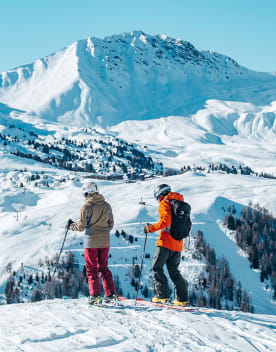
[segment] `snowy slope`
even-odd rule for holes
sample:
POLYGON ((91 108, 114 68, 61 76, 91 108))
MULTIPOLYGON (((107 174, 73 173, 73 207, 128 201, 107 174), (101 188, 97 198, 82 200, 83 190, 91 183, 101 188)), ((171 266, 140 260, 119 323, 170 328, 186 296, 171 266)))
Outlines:
MULTIPOLYGON (((137 254, 139 264, 144 242, 143 227, 145 222, 154 222, 157 218, 157 205, 153 197, 153 190, 157 183, 168 182, 174 190, 182 192, 185 198, 193 207, 193 231, 202 230, 209 243, 213 246, 218 254, 227 257, 234 277, 239 280, 251 296, 257 314, 248 314, 237 312, 189 313, 165 311, 154 308, 136 310, 132 307, 110 310, 100 308, 88 309, 85 299, 45 301, 29 304, 0 305, 0 350, 6 352, 21 351, 84 351, 92 348, 96 351, 222 351, 272 351, 276 349, 275 324, 276 305, 272 298, 272 291, 259 281, 259 272, 252 271, 249 264, 221 226, 221 222, 225 214, 221 208, 234 203, 237 210, 250 201, 257 202, 276 213, 275 190, 275 180, 268 180, 251 176, 215 174, 200 174, 191 172, 182 175, 129 184, 118 182, 99 181, 100 190, 113 207, 115 220, 115 229, 123 229, 139 239, 132 245, 112 235, 110 267, 114 275, 119 275, 124 294, 134 295, 134 288, 130 286, 127 274, 131 265, 132 256, 137 254), (146 202, 145 206, 138 205, 141 198, 146 202)), ((59 251, 64 234, 64 224, 68 218, 77 219, 83 200, 81 193, 81 182, 83 175, 54 169, 26 160, 20 161, 7 155, 0 163, 0 183, 1 187, 0 208, 0 288, 2 293, 7 276, 6 266, 10 261, 14 270, 19 269, 23 261, 25 273, 37 271, 39 259, 52 256, 59 251), (43 171, 52 181, 50 188, 25 184, 26 174, 43 171), (25 183, 24 190, 17 186, 19 182, 25 183), (58 182, 62 177, 66 182, 58 182)), ((70 250, 74 252, 78 261, 83 264, 81 240, 83 234, 70 232, 65 245, 64 252, 70 250)), ((202 269, 184 253, 186 259, 180 266, 182 272, 191 285, 202 269)), ((157 236, 153 233, 148 239, 146 252, 151 254, 151 259, 145 259, 142 282, 149 283, 151 275, 150 269, 157 236)), ((185 247, 185 251, 189 251, 189 247, 185 247)))
MULTIPOLYGON (((135 292, 126 275, 132 264, 132 256, 137 256, 136 263, 140 263, 141 253, 144 242, 143 227, 145 222, 154 222, 157 218, 157 205, 153 197, 153 190, 156 184, 164 182, 169 183, 173 190, 182 192, 185 198, 192 205, 193 213, 194 232, 201 229, 208 240, 220 255, 224 255, 228 259, 232 273, 236 279, 241 281, 244 287, 252 297, 256 312, 270 314, 276 312, 276 306, 272 299, 272 291, 264 289, 266 284, 259 281, 259 272, 254 273, 250 268, 249 262, 239 255, 239 250, 221 229, 220 221, 224 218, 225 214, 222 210, 222 205, 226 208, 234 202, 245 205, 250 201, 257 202, 275 212, 276 204, 273 196, 276 184, 274 180, 268 180, 251 176, 215 174, 207 174, 199 176, 192 173, 166 178, 158 178, 150 181, 127 184, 121 181, 116 182, 100 181, 99 185, 102 192, 113 208, 115 220, 115 229, 123 229, 139 239, 131 245, 123 240, 112 236, 112 242, 110 263, 114 274, 118 274, 122 283, 124 295, 128 293, 132 296, 135 292), (138 204, 142 197, 146 203, 145 207, 138 204)), ((59 250, 64 234, 64 224, 68 218, 78 219, 80 206, 84 203, 81 193, 81 180, 82 176, 72 175, 65 171, 50 171, 43 167, 44 172, 51 181, 50 187, 46 187, 42 184, 38 187, 25 183, 27 171, 12 171, 8 163, 2 163, 0 207, 2 211, 0 215, 1 240, 0 257, 0 286, 3 293, 5 281, 8 277, 6 266, 10 262, 14 270, 19 270, 22 261, 27 268, 38 267, 39 259, 54 256, 59 250), (24 188, 18 186, 19 182, 24 182, 24 188), (58 182, 62 177, 66 182, 58 182)), ((65 247, 65 251, 71 250, 77 254, 77 259, 83 264, 82 251, 82 246, 76 246, 82 239, 82 233, 70 233, 65 247)), ((145 283, 150 284, 150 270, 157 236, 153 234, 148 239, 147 248, 150 258, 145 261, 144 277, 145 283)), ((183 265, 184 275, 188 277, 190 268, 183 265)), ((28 171, 32 170, 32 165, 25 164, 28 171)))
MULTIPOLYGON (((0 103, 0 133, 4 136, 18 137, 19 141, 3 146, 4 140, 0 144, 0 151, 7 153, 20 151, 26 153, 36 154, 43 159, 54 156, 60 158, 63 154, 52 149, 50 154, 41 153, 44 145, 57 145, 62 149, 66 148, 75 155, 78 149, 79 157, 85 158, 77 166, 84 168, 86 162, 92 164, 100 171, 99 163, 108 161, 111 168, 115 165, 118 172, 121 168, 118 164, 122 159, 112 157, 111 153, 116 152, 116 137, 127 141, 137 149, 143 152, 146 157, 153 157, 154 161, 162 162, 165 167, 170 167, 179 169, 185 165, 205 165, 211 163, 225 163, 229 165, 246 165, 259 172, 276 173, 275 162, 276 106, 274 102, 267 106, 256 106, 252 104, 226 101, 220 101, 212 99, 207 101, 204 107, 191 116, 170 116, 166 118, 153 119, 140 121, 136 120, 126 121, 107 129, 88 129, 65 126, 64 124, 50 122, 0 103), (63 137, 78 144, 84 143, 87 147, 79 148, 72 146, 64 145, 63 137), (34 150, 32 145, 28 146, 28 140, 33 140, 40 144, 40 149, 34 150), (98 148, 105 150, 103 155, 94 155, 98 148), (112 143, 112 147, 104 146, 97 142, 112 143), (38 138, 32 137, 30 133, 38 134, 38 138)), ((133 153, 133 147, 127 146, 129 153, 133 153)), ((158 164, 153 167, 158 171, 158 164)), ((122 140, 119 144, 126 145, 122 140)), ((73 161, 71 165, 77 164, 73 161)), ((105 172, 110 172, 106 168, 105 172)))
POLYGON ((249 103, 232 102, 228 101, 208 100, 205 106, 190 117, 178 116, 142 121, 125 121, 111 128, 120 137, 137 144, 146 146, 150 154, 160 161, 164 162, 165 166, 179 168, 184 165, 205 164, 212 162, 218 162, 236 165, 243 163, 257 170, 267 171, 272 173, 276 172, 275 164, 276 118, 276 108, 275 101, 268 106, 256 106, 249 103))
POLYGON ((52 121, 61 121, 67 124, 82 126, 95 125, 113 125, 125 120, 155 118, 172 115, 186 116, 201 109, 208 99, 239 101, 256 105, 267 105, 276 99, 276 77, 268 73, 258 73, 239 66, 233 59, 211 51, 198 51, 191 43, 165 36, 152 36, 139 31, 106 37, 102 39, 91 37, 86 40, 80 40, 65 48, 47 57, 39 59, 32 63, 0 74, 0 102, 42 117, 52 121))
POLYGON ((67 300, 44 301, 39 303, 5 306, 0 306, 0 315, 6 318, 0 320, 0 351, 6 352, 25 351, 64 351, 69 352, 93 350, 99 352, 189 352, 209 352, 213 351, 236 352, 270 352, 276 349, 276 339, 275 332, 276 316, 253 315, 235 312, 191 313, 142 308, 137 310, 132 307, 118 309, 88 308, 85 300, 81 299, 77 301, 67 300))
POLYGON ((33 117, 23 112, 17 111, 2 104, 0 107, 0 154, 1 158, 11 155, 29 159, 33 162, 38 161, 46 163, 52 166, 77 171, 84 171, 93 173, 97 177, 117 179, 133 175, 140 177, 154 173, 162 172, 163 167, 160 163, 156 163, 137 146, 132 145, 121 139, 114 136, 114 133, 108 133, 90 128, 71 128, 59 123, 50 123, 44 120, 37 118, 33 119, 33 117))
MULTIPOLYGON (((23 262, 26 275, 44 270, 38 264, 41 259, 52 257, 59 252, 68 218, 77 220, 83 200, 80 187, 86 174, 63 170, 33 160, 11 155, 11 150, 32 151, 25 134, 36 133, 41 143, 65 143, 64 138, 75 139, 79 148, 84 142, 96 149, 100 144, 98 137, 109 143, 119 137, 136 144, 138 149, 169 167, 179 168, 185 165, 225 162, 229 165, 247 164, 255 170, 275 173, 276 91, 276 75, 250 71, 240 66, 232 59, 213 52, 199 52, 189 43, 164 36, 151 36, 138 31, 101 39, 93 38, 79 41, 50 56, 0 75, 0 303, 8 277, 7 266, 10 262, 13 270, 19 270, 23 262), (112 126, 107 129, 94 130, 76 129, 93 125, 112 126), (30 177, 40 175, 39 181, 31 182, 30 177)), ((100 190, 113 207, 115 227, 111 237, 110 267, 115 277, 119 278, 124 295, 134 296, 135 290, 129 279, 134 262, 140 264, 144 242, 143 225, 157 219, 157 204, 153 197, 153 188, 160 183, 169 183, 174 191, 180 191, 193 208, 193 233, 200 229, 208 243, 216 250, 218 256, 225 256, 235 279, 240 281, 249 294, 257 314, 253 315, 235 312, 187 313, 164 311, 157 309, 144 309, 136 311, 133 307, 123 308, 119 311, 96 309, 88 310, 84 299, 40 302, 36 304, 0 305, 0 337, 0 351, 82 351, 90 349, 101 351, 270 351, 276 349, 275 326, 276 303, 272 299, 273 292, 268 282, 260 283, 260 271, 251 269, 248 261, 222 223, 227 207, 234 204, 238 211, 250 202, 258 203, 276 214, 275 180, 249 176, 204 172, 191 172, 167 178, 160 177, 134 183, 98 181, 100 190), (135 237, 134 243, 113 236, 116 229, 123 230, 135 237), (141 198, 146 204, 140 205, 141 198)), ((204 265, 191 257, 192 245, 186 243, 180 268, 190 287, 195 284, 204 265)), ((150 234, 147 244, 142 283, 150 287, 152 276, 151 268, 157 234, 150 234)), ((75 254, 75 260, 83 264, 82 234, 70 232, 65 244, 64 253, 71 251, 75 254)), ((97 166, 108 160, 106 154, 100 159, 91 153, 89 157, 97 166)), ((82 157, 87 157, 88 149, 78 151, 82 157)), ((42 155, 42 144, 36 153, 42 155)), ((122 160, 115 156, 114 160, 120 164, 122 160)))
POLYGON ((163 36, 152 36, 139 31, 99 39, 91 37, 86 40, 81 40, 48 57, 38 60, 32 64, 0 74, 0 113, 39 126, 43 120, 48 120, 48 129, 52 131, 61 129, 52 122, 58 121, 64 124, 82 127, 100 125, 104 126, 113 125, 108 131, 132 143, 142 144, 148 147, 145 151, 167 167, 180 168, 185 164, 219 162, 236 165, 245 164, 257 171, 275 173, 274 159, 275 155, 276 107, 276 78, 274 74, 254 72, 240 66, 231 58, 209 51, 200 52, 187 42, 163 36))
MULTIPOLYGON (((205 163, 222 161, 237 164, 243 162, 260 169, 275 172, 273 144, 274 125, 263 128, 265 108, 257 110, 250 104, 213 101, 208 101, 206 108, 189 118, 173 117, 144 121, 123 122, 108 131, 84 133, 75 128, 71 129, 57 123, 47 123, 39 119, 32 120, 32 116, 2 104, 0 117, 2 125, 0 133, 19 137, 28 147, 24 134, 32 132, 46 139, 54 138, 76 138, 79 143, 91 137, 91 141, 97 135, 112 140, 116 134, 133 142, 148 146, 143 150, 148 155, 153 155, 167 166, 182 166, 186 163, 196 162, 205 163), (252 114, 254 118, 253 123, 239 117, 243 114, 252 114), (224 128, 224 134, 219 134, 219 120, 224 128)), ((275 180, 262 179, 237 175, 187 173, 179 176, 130 184, 119 182, 112 183, 101 181, 100 185, 104 194, 113 206, 116 222, 115 229, 124 230, 137 237, 138 241, 132 245, 113 236, 113 250, 111 262, 115 274, 125 278, 121 283, 125 294, 134 295, 134 288, 130 286, 128 276, 133 256, 140 258, 144 239, 142 231, 144 222, 154 222, 157 216, 157 206, 153 199, 152 194, 155 185, 162 182, 170 183, 174 190, 182 192, 187 200, 191 202, 193 210, 194 231, 201 229, 208 240, 221 256, 227 254, 234 277, 242 282, 243 286, 252 297, 256 311, 260 313, 271 313, 275 311, 275 304, 271 301, 272 291, 264 289, 266 285, 259 282, 259 273, 251 270, 248 261, 239 255, 239 251, 220 226, 225 214, 221 211, 223 205, 226 209, 233 202, 247 205, 249 201, 257 202, 275 213, 276 207, 274 197, 275 180), (143 209, 138 203, 142 196, 149 203, 143 209)), ((0 218, 2 243, 0 251, 0 285, 2 293, 8 276, 6 266, 10 261, 15 271, 22 264, 35 270, 40 259, 49 256, 54 256, 59 250, 64 231, 65 221, 69 218, 77 219, 83 199, 80 193, 81 181, 85 174, 80 175, 63 170, 58 170, 48 165, 42 165, 32 160, 24 159, 9 155, 10 145, 5 146, 2 141, 0 146, 1 160, 0 166, 1 174, 0 218), (30 182, 31 175, 40 171, 44 172, 39 182, 30 182)), ((145 284, 150 285, 151 279, 150 268, 154 250, 156 235, 149 237, 148 250, 151 259, 146 261, 145 284)), ((82 247, 75 244, 81 242, 81 234, 72 234, 72 242, 69 240, 66 250, 73 250, 82 264, 82 247)), ((194 275, 189 273, 192 266, 184 262, 182 266, 186 276, 191 276, 191 285, 199 274, 196 268, 194 275)), ((17 141, 17 148, 22 147, 17 141)))

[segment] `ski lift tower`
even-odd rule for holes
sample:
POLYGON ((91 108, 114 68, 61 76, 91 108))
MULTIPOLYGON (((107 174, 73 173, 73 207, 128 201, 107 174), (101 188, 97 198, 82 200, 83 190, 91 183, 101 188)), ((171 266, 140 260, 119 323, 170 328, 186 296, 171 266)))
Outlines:
POLYGON ((144 205, 142 206, 146 205, 146 202, 142 200, 142 196, 140 202, 139 200, 139 205, 144 205))

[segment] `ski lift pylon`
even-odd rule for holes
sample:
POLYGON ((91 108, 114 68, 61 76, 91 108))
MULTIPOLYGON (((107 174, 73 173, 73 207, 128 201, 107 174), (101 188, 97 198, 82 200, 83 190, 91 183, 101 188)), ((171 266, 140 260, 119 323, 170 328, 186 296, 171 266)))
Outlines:
POLYGON ((140 202, 139 200, 139 205, 146 205, 146 202, 142 200, 142 196, 140 202))

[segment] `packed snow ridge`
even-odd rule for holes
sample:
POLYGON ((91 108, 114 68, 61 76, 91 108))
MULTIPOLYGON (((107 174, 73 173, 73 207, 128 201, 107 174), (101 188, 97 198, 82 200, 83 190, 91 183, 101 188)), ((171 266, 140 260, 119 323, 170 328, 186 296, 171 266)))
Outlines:
POLYGON ((0 101, 17 109, 33 113, 49 120, 82 126, 93 125, 113 125, 125 120, 156 118, 172 115, 187 116, 203 108, 208 99, 226 100, 249 103, 255 105, 267 105, 276 99, 276 78, 274 74, 254 72, 240 66, 232 58, 210 51, 199 51, 189 42, 160 35, 152 36, 139 31, 110 36, 102 39, 91 37, 86 40, 80 40, 50 56, 36 60, 34 63, 16 68, 0 75, 0 101))

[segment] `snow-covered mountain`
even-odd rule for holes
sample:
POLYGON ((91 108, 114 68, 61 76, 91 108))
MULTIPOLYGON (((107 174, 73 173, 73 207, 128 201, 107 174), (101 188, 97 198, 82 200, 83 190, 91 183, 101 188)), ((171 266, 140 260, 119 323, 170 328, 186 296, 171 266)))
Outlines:
POLYGON ((0 75, 0 112, 10 117, 34 123, 44 120, 54 124, 58 122, 67 126, 80 127, 109 126, 110 132, 130 142, 145 146, 149 154, 166 166, 179 168, 188 163, 226 162, 235 164, 244 163, 261 171, 276 172, 271 159, 274 155, 276 127, 276 74, 254 72, 240 66, 231 58, 209 51, 198 51, 190 43, 164 36, 153 36, 137 31, 100 39, 92 37, 85 40, 81 40, 54 54, 0 75))
POLYGON ((274 160, 275 156, 276 126, 276 101, 266 106, 258 106, 248 103, 224 101, 211 99, 207 101, 204 107, 191 116, 173 116, 141 121, 125 121, 111 127, 112 131, 116 132, 118 137, 123 138, 130 142, 146 146, 149 152, 155 159, 163 162, 166 167, 178 168, 188 164, 205 164, 211 162, 219 162, 236 165, 240 163, 244 163, 259 171, 264 171, 276 173, 276 168, 274 160))
MULTIPOLYGON (((79 41, 50 56, 0 75, 0 304, 5 302, 4 293, 7 280, 12 276, 19 282, 18 273, 30 275, 51 273, 51 264, 46 264, 58 253, 64 234, 64 226, 68 218, 77 219, 83 200, 81 185, 86 176, 120 175, 116 182, 104 180, 97 181, 101 191, 113 208, 115 224, 111 237, 110 267, 124 294, 133 297, 136 291, 130 280, 135 274, 134 268, 140 264, 144 242, 143 225, 148 222, 154 223, 158 216, 156 203, 153 197, 153 188, 160 183, 169 183, 174 191, 181 192, 192 207, 193 235, 190 242, 185 243, 180 268, 189 283, 190 293, 197 285, 206 265, 194 253, 196 232, 201 230, 208 245, 214 248, 218 257, 226 257, 237 288, 239 281, 248 294, 257 314, 253 315, 237 312, 217 311, 207 314, 171 312, 157 309, 135 310, 134 306, 124 307, 119 311, 95 309, 88 311, 84 299, 1 305, 0 338, 0 350, 7 351, 27 350, 84 351, 92 348, 101 351, 271 351, 276 349, 274 328, 276 307, 273 297, 275 285, 272 276, 260 282, 260 269, 252 269, 245 253, 238 247, 233 234, 222 225, 226 209, 234 206, 238 213, 250 202, 257 203, 276 214, 275 179, 265 179, 255 175, 227 174, 222 171, 209 172, 208 168, 169 177, 162 177, 162 165, 179 169, 185 165, 219 163, 248 165, 257 171, 266 171, 275 175, 276 93, 276 74, 254 72, 238 65, 233 59, 208 51, 198 51, 189 43, 164 36, 153 36, 137 31, 102 39, 92 38, 79 41), (126 183, 121 176, 127 173, 155 175, 145 182, 141 178, 132 183, 126 183), (115 235, 115 230, 126 231, 127 237, 115 235), (100 338, 97 329, 103 325, 100 338)), ((157 235, 152 233, 148 238, 142 277, 140 295, 146 287, 150 288, 152 277, 151 267, 157 235)), ((81 269, 83 265, 82 233, 69 232, 64 249, 64 257, 71 252, 81 269)), ((28 301, 38 286, 38 281, 29 285, 26 280, 15 284, 22 300, 28 301)), ((222 307, 234 308, 236 302, 220 297, 222 307)))
POLYGON ((161 35, 153 36, 139 31, 110 36, 102 39, 91 37, 86 40, 80 40, 50 56, 37 60, 33 63, 0 74, 0 102, 37 115, 51 121, 58 121, 77 126, 98 125, 113 125, 125 120, 156 118, 172 115, 185 116, 204 108, 206 100, 212 99, 243 102, 255 105, 267 105, 276 99, 276 78, 273 74, 254 72, 238 65, 233 59, 211 51, 198 51, 191 43, 161 35))

